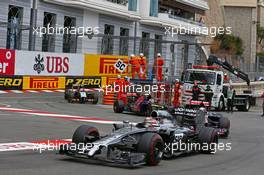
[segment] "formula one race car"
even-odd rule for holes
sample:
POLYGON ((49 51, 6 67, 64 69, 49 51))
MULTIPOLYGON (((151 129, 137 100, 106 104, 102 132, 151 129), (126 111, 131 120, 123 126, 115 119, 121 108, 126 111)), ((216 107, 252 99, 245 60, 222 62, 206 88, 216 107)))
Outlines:
POLYGON ((114 124, 113 132, 105 136, 101 136, 96 128, 88 125, 83 125, 77 128, 72 138, 72 143, 63 145, 61 145, 59 153, 69 156, 95 160, 100 160, 106 162, 134 166, 145 164, 153 166, 158 165, 161 160, 163 155, 168 158, 183 153, 195 151, 200 151, 208 153, 215 151, 215 148, 218 142, 218 137, 216 129, 204 126, 200 120, 204 120, 205 113, 201 111, 199 117, 196 118, 196 127, 194 128, 184 127, 177 125, 170 114, 165 111, 153 111, 151 114, 152 117, 148 117, 141 123, 134 123, 125 122, 117 124, 114 124), (187 149, 176 149, 176 146, 180 144, 196 145, 195 149, 192 147, 184 147, 187 149), (211 146, 203 147, 205 145, 209 145, 211 146))
POLYGON ((75 133, 73 135, 71 144, 61 145, 59 153, 64 154, 75 157, 99 160, 109 163, 113 163, 134 166, 145 164, 153 166, 159 164, 162 157, 164 147, 164 143, 161 137, 152 128, 142 127, 138 127, 134 126, 128 122, 124 122, 122 125, 118 124, 114 124, 114 131, 110 134, 105 136, 101 136, 96 128, 88 125, 83 125, 76 129, 75 133))
POLYGON ((80 103, 91 102, 93 104, 97 104, 98 102, 98 96, 96 92, 91 91, 88 89, 76 84, 73 85, 68 87, 65 90, 64 98, 70 103, 74 103, 72 102, 77 101, 80 103))
MULTIPOLYGON (((226 138, 229 136, 230 130, 230 120, 222 115, 223 114, 212 112, 207 112, 207 118, 204 126, 216 128, 218 131, 219 136, 226 138)), ((194 121, 198 114, 197 115, 198 110, 197 109, 179 108, 174 108, 176 109, 171 109, 169 110, 170 112, 180 123, 189 125, 193 125, 194 121)))
POLYGON ((113 105, 113 109, 115 113, 121 113, 124 111, 131 112, 135 113, 139 115, 148 115, 151 113, 152 109, 151 96, 148 94, 140 95, 137 93, 128 93, 123 95, 126 96, 121 100, 116 100, 113 105))

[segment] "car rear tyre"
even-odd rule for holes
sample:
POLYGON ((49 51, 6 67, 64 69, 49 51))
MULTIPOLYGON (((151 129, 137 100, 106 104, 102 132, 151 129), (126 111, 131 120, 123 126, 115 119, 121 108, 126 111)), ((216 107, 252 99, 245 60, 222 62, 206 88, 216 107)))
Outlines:
POLYGON ((199 142, 201 145, 201 150, 199 150, 203 153, 209 153, 207 154, 213 153, 217 150, 216 149, 218 142, 218 133, 216 129, 208 127, 204 127, 203 129, 202 127, 198 135, 199 141, 199 142))
POLYGON ((80 104, 84 104, 85 102, 85 97, 81 97, 79 100, 80 104))
POLYGON ((87 125, 82 125, 78 127, 75 131, 72 138, 72 142, 76 144, 83 143, 90 143, 99 139, 100 136, 98 131, 97 128, 87 125))
POLYGON ((225 117, 221 117, 219 120, 219 128, 222 129, 226 129, 227 130, 225 134, 224 133, 223 137, 226 138, 229 136, 230 123, 230 120, 229 119, 225 117))
POLYGON ((97 94, 93 94, 93 99, 92 104, 97 104, 98 102, 98 95, 97 94))
POLYGON ((74 100, 70 97, 68 97, 68 103, 72 103, 73 101, 74 100))
POLYGON ((120 100, 116 101, 115 100, 113 107, 114 112, 117 113, 122 113, 124 110, 124 102, 120 100))
POLYGON ((138 149, 137 151, 141 153, 145 153, 146 155, 146 164, 150 166, 154 166, 158 165, 162 158, 164 147, 164 143, 162 139, 159 134, 153 133, 145 133, 141 138, 138 144, 138 149))
POLYGON ((229 119, 225 117, 221 117, 219 120, 219 127, 222 128, 226 129, 230 129, 230 120, 229 119))

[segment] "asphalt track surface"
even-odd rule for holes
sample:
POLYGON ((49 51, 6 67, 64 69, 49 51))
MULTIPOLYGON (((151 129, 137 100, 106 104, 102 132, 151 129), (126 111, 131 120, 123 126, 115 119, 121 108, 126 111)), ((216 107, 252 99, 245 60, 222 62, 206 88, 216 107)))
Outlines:
MULTIPOLYGON (((47 151, 41 154, 32 150, 20 151, 0 152, 0 174, 21 175, 29 175, 48 174, 65 175, 70 174, 81 175, 85 174, 92 175, 114 175, 118 174, 127 175, 179 175, 183 174, 198 175, 210 174, 219 175, 227 174, 238 175, 263 175, 264 149, 264 118, 260 118, 260 107, 252 109, 250 112, 235 112, 232 114, 223 113, 231 119, 231 134, 229 139, 220 141, 225 143, 229 141, 232 145, 232 150, 218 152, 213 155, 195 154, 183 156, 170 160, 163 160, 158 166, 154 167, 143 166, 132 169, 124 167, 114 166, 92 161, 74 159, 56 154, 56 151, 47 151)), ((0 143, 28 142, 37 140, 50 139, 67 139, 71 137, 76 127, 87 122, 74 121, 70 120, 23 114, 0 110, 0 143)), ((23 94, 0 94, 0 106, 4 106, 12 108, 31 109, 62 114, 75 115, 89 117, 94 117, 117 121, 128 120, 137 122, 143 120, 143 117, 125 114, 116 114, 107 106, 83 104, 68 104, 63 98, 63 93, 27 93, 23 94)), ((111 131, 112 127, 108 124, 92 124, 98 127, 101 133, 106 133, 111 131)))

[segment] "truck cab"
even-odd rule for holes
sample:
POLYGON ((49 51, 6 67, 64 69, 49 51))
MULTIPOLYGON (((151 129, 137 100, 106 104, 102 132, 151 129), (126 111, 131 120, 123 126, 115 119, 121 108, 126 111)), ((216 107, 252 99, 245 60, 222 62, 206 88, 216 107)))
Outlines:
POLYGON ((226 102, 224 92, 224 75, 222 71, 213 70, 209 69, 194 68, 192 69, 187 69, 184 73, 183 78, 184 86, 183 84, 183 89, 182 102, 184 106, 188 105, 192 99, 192 89, 195 80, 197 81, 200 88, 201 88, 201 92, 199 100, 204 101, 205 99, 204 95, 204 91, 208 85, 209 85, 212 90, 214 94, 212 100, 211 106, 220 110, 224 110, 226 102))

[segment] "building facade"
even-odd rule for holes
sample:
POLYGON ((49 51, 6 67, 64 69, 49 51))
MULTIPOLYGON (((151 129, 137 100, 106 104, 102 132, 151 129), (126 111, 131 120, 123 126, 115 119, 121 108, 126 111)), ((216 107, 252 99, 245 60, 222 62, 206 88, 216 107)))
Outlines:
POLYGON ((255 71, 256 63, 256 54, 257 32, 257 22, 258 24, 257 17, 258 15, 257 10, 258 6, 257 4, 257 0, 222 0, 221 4, 223 8, 225 25, 228 26, 232 27, 232 34, 236 36, 239 36, 243 41, 244 51, 243 56, 244 60, 242 65, 242 69, 248 72, 253 72, 255 71))
POLYGON ((161 53, 165 60, 166 74, 174 76, 179 76, 183 69, 196 63, 196 61, 207 55, 206 51, 202 45, 198 45, 199 40, 205 36, 198 31, 182 35, 176 34, 172 35, 171 30, 168 32, 168 27, 178 30, 180 27, 184 27, 187 31, 204 26, 201 18, 209 8, 207 3, 203 0, 176 0, 172 1, 164 0, 76 0, 15 0, 11 1, 7 0, 1 0, 0 5, 2 9, 0 12, 0 48, 27 50, 29 49, 29 39, 31 23, 31 10, 33 2, 37 2, 36 7, 36 27, 51 28, 57 28, 61 27, 68 30, 67 34, 60 31, 55 34, 43 33, 45 34, 36 34, 35 39, 34 50, 48 52, 90 53, 99 54, 126 55, 143 53, 147 56, 149 65, 152 65, 157 53, 161 53), (82 27, 92 29, 91 34, 77 35, 71 29, 79 29, 82 27), (93 30, 98 28, 98 34, 93 30))

